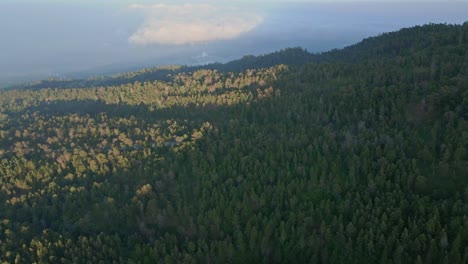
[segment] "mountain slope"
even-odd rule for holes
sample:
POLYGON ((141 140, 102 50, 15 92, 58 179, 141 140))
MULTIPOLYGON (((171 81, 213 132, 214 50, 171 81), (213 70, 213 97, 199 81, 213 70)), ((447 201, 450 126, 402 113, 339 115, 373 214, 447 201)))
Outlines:
POLYGON ((453 34, 466 30, 465 26, 430 25, 403 30, 371 39, 347 49, 312 56, 311 60, 328 57, 327 61, 306 64, 296 57, 304 51, 293 49, 258 58, 248 57, 223 69, 200 69, 184 72, 177 68, 163 69, 172 72, 162 80, 155 80, 144 73, 128 77, 126 83, 80 89, 22 89, 0 92, 0 199, 5 202, 0 204, 0 260, 7 263, 59 262, 174 263, 224 262, 246 263, 466 263, 468 259, 468 136, 468 52, 468 43, 454 41, 453 34), (428 43, 428 34, 436 34, 440 41, 428 43), (292 63, 263 68, 277 60, 292 63), (263 67, 243 70, 250 64, 263 67))

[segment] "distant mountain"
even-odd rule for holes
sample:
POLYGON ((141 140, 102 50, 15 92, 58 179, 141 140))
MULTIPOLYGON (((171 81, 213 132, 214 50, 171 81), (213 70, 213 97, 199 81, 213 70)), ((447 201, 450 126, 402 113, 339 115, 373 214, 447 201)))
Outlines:
POLYGON ((239 72, 255 68, 267 68, 278 64, 293 65, 302 65, 308 63, 330 63, 334 62, 353 63, 369 60, 381 60, 400 56, 415 55, 414 53, 434 49, 441 45, 449 45, 456 47, 467 42, 468 36, 468 22, 463 25, 432 24, 421 26, 417 26, 368 38, 356 44, 343 48, 317 54, 310 53, 302 48, 287 48, 273 53, 256 56, 251 55, 245 56, 240 59, 225 63, 215 63, 198 66, 177 66, 146 68, 137 71, 114 75, 110 77, 104 76, 98 76, 85 79, 51 79, 34 82, 26 85, 18 85, 13 88, 39 89, 44 88, 77 88, 95 86, 118 85, 138 81, 142 82, 155 80, 168 81, 173 74, 191 72, 201 69, 208 69, 226 72, 239 72))
POLYGON ((174 74, 192 72, 201 69, 206 69, 217 70, 223 72, 240 72, 248 69, 261 68, 267 68, 278 64, 293 65, 300 65, 306 63, 311 62, 314 55, 301 48, 289 48, 272 53, 258 56, 249 55, 237 60, 232 61, 224 64, 220 63, 214 63, 205 65, 193 66, 166 66, 150 68, 146 68, 136 71, 118 74, 111 76, 97 76, 84 79, 59 79, 51 78, 34 82, 24 85, 19 85, 11 88, 41 89, 44 88, 71 88, 92 87, 112 85, 118 85, 138 81, 142 82, 158 80, 163 81, 169 81, 174 74))

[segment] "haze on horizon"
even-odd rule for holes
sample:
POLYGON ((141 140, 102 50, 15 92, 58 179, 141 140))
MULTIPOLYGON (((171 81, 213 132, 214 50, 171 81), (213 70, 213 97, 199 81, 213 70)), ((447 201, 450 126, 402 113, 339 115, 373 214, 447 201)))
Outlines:
POLYGON ((100 74, 167 64, 204 64, 212 62, 225 62, 250 54, 263 54, 284 48, 302 46, 313 53, 346 46, 357 42, 366 37, 411 26, 432 23, 464 23, 467 19, 468 1, 418 1, 408 2, 393 0, 367 2, 350 0, 332 1, 289 1, 285 0, 267 1, 153 1, 57 0, 3 0, 0 4, 0 30, 2 37, 0 44, 0 87, 14 83, 50 77, 69 76, 74 73, 100 74))

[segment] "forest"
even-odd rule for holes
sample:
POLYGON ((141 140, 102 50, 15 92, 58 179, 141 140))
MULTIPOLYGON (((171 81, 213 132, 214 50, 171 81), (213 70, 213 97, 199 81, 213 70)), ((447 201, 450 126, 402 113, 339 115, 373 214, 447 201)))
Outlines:
POLYGON ((461 25, 431 24, 409 28, 369 38, 347 48, 316 54, 296 47, 260 56, 247 56, 231 63, 200 66, 168 66, 84 80, 47 80, 0 91, 0 263, 394 263, 468 263, 468 22, 461 25))

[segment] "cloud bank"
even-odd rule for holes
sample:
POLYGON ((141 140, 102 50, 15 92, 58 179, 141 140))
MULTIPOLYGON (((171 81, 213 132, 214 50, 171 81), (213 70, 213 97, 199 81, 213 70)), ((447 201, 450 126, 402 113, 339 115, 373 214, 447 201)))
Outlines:
POLYGON ((237 8, 224 7, 207 4, 184 4, 178 5, 160 4, 150 5, 132 4, 129 8, 142 11, 146 15, 146 20, 129 39, 130 43, 139 45, 160 44, 174 44, 178 45, 232 39, 255 28, 263 20, 260 15, 244 10, 237 8))

